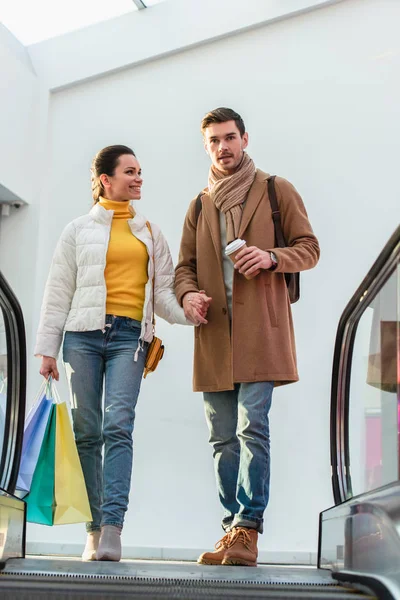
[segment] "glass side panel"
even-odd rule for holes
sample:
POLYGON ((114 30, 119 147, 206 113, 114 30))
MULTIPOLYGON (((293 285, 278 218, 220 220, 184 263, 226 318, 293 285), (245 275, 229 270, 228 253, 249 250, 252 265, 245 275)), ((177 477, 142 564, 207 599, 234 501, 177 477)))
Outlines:
POLYGON ((10 495, 0 489, 0 563, 5 561, 10 558, 15 558, 24 557, 25 521, 25 507, 23 501, 10 495))
POLYGON ((378 294, 370 303, 360 319, 354 344, 351 372, 349 414, 349 423, 350 465, 353 496, 375 489, 399 479, 399 369, 400 355, 399 346, 400 334, 399 327, 400 313, 399 304, 400 270, 399 265, 386 282, 378 294))
POLYGON ((3 447, 5 424, 6 406, 7 400, 7 356, 6 337, 4 321, 2 312, 0 309, 0 459, 3 447))

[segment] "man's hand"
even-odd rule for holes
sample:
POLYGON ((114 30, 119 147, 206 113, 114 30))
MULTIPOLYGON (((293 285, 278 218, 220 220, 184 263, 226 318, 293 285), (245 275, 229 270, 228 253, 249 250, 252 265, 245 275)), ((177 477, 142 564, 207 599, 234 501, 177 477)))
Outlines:
POLYGON ((269 269, 273 264, 271 258, 270 253, 262 250, 254 246, 243 248, 236 256, 237 260, 234 266, 239 272, 247 277, 255 276, 260 269, 269 269))
POLYGON ((212 299, 206 295, 205 291, 201 290, 200 292, 190 292, 186 293, 183 299, 183 307, 185 314, 186 318, 193 322, 196 325, 203 324, 207 324, 208 322, 205 317, 206 317, 208 309, 212 299))
POLYGON ((43 356, 40 370, 40 374, 47 379, 51 376, 54 380, 59 381, 59 374, 56 360, 52 357, 43 356))

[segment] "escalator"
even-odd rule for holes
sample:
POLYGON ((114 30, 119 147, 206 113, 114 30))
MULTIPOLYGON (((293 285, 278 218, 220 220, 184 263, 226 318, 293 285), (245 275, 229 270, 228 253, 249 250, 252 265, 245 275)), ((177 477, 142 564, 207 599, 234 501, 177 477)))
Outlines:
POLYGON ((0 272, 0 431, 0 569, 4 567, 7 559, 18 558, 23 558, 25 554, 26 516, 25 503, 13 495, 16 485, 21 454, 25 413, 26 385, 26 347, 24 322, 21 308, 18 301, 5 279, 0 272))
POLYGON ((390 239, 343 312, 337 332, 332 378, 331 413, 331 448, 332 482, 335 505, 319 514, 318 568, 262 565, 255 569, 240 567, 211 567, 190 563, 135 560, 118 563, 99 562, 85 563, 69 558, 25 558, 25 538, 26 518, 24 502, 14 495, 22 444, 26 385, 26 354, 23 316, 18 302, 4 278, 0 275, 0 302, 3 322, 0 326, 0 337, 4 335, 4 344, 0 343, 0 412, 0 452, 0 597, 5 600, 51 598, 62 600, 145 598, 209 598, 309 598, 322 599, 379 598, 391 600, 400 598, 400 460, 399 452, 400 412, 400 226, 390 239))

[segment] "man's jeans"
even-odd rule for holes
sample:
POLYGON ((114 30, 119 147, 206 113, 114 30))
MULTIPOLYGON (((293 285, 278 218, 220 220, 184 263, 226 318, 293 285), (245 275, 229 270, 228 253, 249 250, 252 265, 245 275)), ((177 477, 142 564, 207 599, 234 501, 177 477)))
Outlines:
POLYGON ((71 393, 71 400, 75 437, 87 488, 93 521, 86 524, 87 531, 95 531, 100 529, 101 525, 114 525, 122 527, 129 497, 133 455, 132 435, 137 401, 141 383, 148 344, 139 352, 137 363, 133 360, 137 349, 141 323, 127 317, 116 317, 108 314, 106 320, 107 325, 104 332, 100 330, 84 332, 66 332, 63 349, 63 356, 71 393), (104 422, 102 409, 103 379, 105 384, 104 405, 104 422), (104 443, 104 467, 102 463, 102 449, 104 443))
POLYGON ((236 526, 253 528, 263 533, 263 515, 269 500, 270 468, 270 455, 269 414, 274 386, 273 382, 235 383, 235 390, 229 391, 204 393, 205 409, 206 418, 210 433, 209 441, 213 447, 214 462, 218 492, 224 511, 222 526, 226 532, 236 526))

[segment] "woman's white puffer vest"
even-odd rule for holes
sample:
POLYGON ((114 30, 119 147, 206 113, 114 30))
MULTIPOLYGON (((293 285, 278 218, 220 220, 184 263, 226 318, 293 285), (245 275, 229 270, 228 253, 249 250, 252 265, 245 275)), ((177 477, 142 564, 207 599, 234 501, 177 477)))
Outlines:
MULTIPOLYGON (((64 331, 84 331, 103 330, 105 326, 106 302, 107 293, 104 273, 112 220, 114 211, 105 209, 98 202, 88 214, 76 219, 66 226, 56 247, 45 289, 35 349, 35 356, 48 356, 57 358, 61 345, 64 331)), ((193 325, 185 317, 182 307, 178 304, 174 292, 174 270, 169 247, 158 226, 151 223, 152 235, 143 216, 137 213, 128 221, 132 234, 146 245, 149 257, 148 268, 149 279, 145 287, 145 298, 141 328, 140 341, 150 342, 153 338, 152 315, 153 310, 152 293, 152 283, 154 278, 155 313, 170 323, 193 325)))

